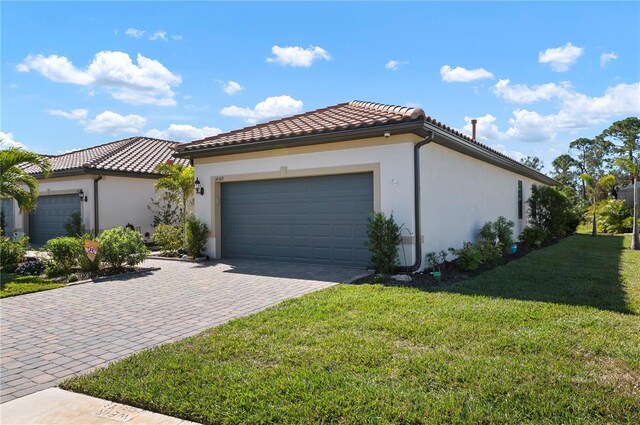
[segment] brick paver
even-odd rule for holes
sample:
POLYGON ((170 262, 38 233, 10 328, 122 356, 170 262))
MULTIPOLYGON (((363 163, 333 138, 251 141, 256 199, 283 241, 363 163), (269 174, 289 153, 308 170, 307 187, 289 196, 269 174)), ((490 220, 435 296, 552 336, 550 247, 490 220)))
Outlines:
POLYGON ((349 268, 240 260, 200 263, 148 260, 143 266, 162 268, 145 275, 138 275, 79 285, 4 299, 0 301, 0 402, 5 402, 55 385, 62 380, 84 373, 153 346, 184 338, 234 318, 258 311, 281 301, 346 281, 362 270, 349 268))

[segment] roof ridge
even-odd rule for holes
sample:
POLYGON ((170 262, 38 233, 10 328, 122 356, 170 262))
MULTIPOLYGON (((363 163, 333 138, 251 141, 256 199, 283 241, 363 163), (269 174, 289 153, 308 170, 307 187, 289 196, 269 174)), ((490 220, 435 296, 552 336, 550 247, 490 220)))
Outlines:
POLYGON ((373 109, 398 114, 411 119, 416 120, 421 118, 425 118, 425 113, 423 109, 404 106, 392 105, 373 102, 363 101, 358 100, 354 100, 348 103, 351 106, 355 106, 360 108, 373 109))

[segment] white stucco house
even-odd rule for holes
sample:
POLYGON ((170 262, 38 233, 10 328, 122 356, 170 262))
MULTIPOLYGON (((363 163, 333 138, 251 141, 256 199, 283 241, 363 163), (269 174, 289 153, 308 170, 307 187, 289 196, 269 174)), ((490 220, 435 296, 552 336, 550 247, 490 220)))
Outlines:
POLYGON ((187 164, 187 160, 176 159, 172 155, 178 142, 140 137, 133 137, 56 156, 49 156, 52 168, 52 174, 45 180, 37 167, 31 166, 24 169, 37 178, 40 190, 37 210, 31 214, 21 214, 15 202, 4 200, 2 207, 5 217, 5 234, 28 235, 32 244, 39 246, 54 237, 67 235, 64 226, 73 213, 79 213, 86 230, 100 230, 130 224, 143 233, 152 231, 153 215, 147 207, 156 195, 153 185, 159 176, 154 170, 157 164, 168 161, 187 164))
POLYGON ((192 161, 203 190, 195 199, 195 212, 209 226, 208 255, 217 258, 233 257, 356 266, 367 266, 369 262, 366 231, 368 219, 373 211, 392 212, 396 222, 404 226, 400 260, 406 270, 421 270, 425 252, 461 246, 466 241, 474 240, 481 225, 502 215, 515 222, 515 237, 521 232, 527 220, 525 203, 534 184, 556 185, 554 180, 430 118, 420 109, 357 101, 352 101, 178 145, 175 157, 192 161))

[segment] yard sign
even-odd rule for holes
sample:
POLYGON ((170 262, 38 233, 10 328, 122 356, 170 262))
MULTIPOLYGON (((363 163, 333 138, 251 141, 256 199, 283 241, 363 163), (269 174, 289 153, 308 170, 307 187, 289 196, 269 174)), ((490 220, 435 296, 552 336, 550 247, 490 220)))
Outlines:
POLYGON ((90 261, 94 262, 95 259, 99 251, 100 243, 95 241, 89 240, 85 240, 84 247, 86 253, 90 261))

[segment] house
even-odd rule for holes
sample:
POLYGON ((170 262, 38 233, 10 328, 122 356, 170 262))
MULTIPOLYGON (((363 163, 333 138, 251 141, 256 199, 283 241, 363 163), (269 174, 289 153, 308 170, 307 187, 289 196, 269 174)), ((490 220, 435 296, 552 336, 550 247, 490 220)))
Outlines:
MULTIPOLYGON (((634 197, 634 186, 631 184, 627 186, 619 189, 617 195, 617 199, 624 200, 627 206, 633 209, 634 197)), ((640 183, 636 187, 636 198, 640 200, 640 183)))
POLYGON ((154 171, 157 164, 168 161, 188 164, 188 160, 181 160, 171 157, 178 142, 141 137, 134 137, 55 156, 49 156, 53 173, 45 180, 37 166, 29 166, 24 169, 37 178, 40 190, 37 209, 31 214, 22 214, 14 201, 2 200, 7 234, 27 234, 34 245, 42 245, 49 239, 67 234, 63 226, 75 212, 80 214, 85 229, 94 231, 130 224, 143 233, 152 231, 153 215, 147 206, 155 195, 154 184, 159 177, 154 171))
POLYGON ((366 230, 368 218, 374 210, 391 214, 403 229, 403 241, 399 250, 400 260, 405 270, 419 270, 426 252, 462 246, 463 242, 473 240, 481 225, 502 215, 515 222, 515 236, 521 232, 527 220, 525 200, 529 197, 534 184, 555 185, 556 181, 488 147, 425 115, 422 109, 358 101, 352 101, 233 131, 178 146, 175 157, 193 160, 196 176, 204 190, 195 198, 195 213, 211 228, 207 248, 210 256, 361 266, 369 265, 366 230))

